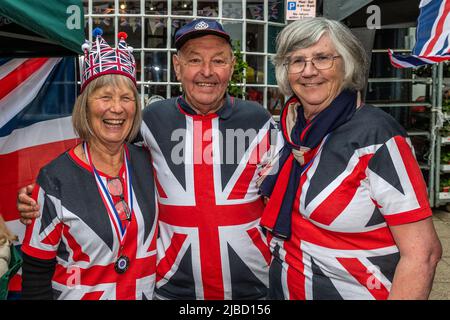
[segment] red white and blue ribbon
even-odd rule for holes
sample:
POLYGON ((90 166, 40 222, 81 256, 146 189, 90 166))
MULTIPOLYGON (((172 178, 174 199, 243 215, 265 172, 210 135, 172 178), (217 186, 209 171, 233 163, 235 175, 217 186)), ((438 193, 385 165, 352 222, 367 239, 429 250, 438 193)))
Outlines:
MULTIPOLYGON (((88 147, 87 142, 83 142, 83 148, 90 166, 92 169, 96 180, 97 186, 101 196, 111 220, 112 220, 119 238, 122 243, 126 233, 126 228, 123 227, 118 213, 115 207, 111 196, 103 180, 106 182, 106 178, 102 178, 99 174, 92 162, 88 147)), ((128 154, 127 149, 125 144, 124 146, 125 181, 127 192, 127 197, 126 201, 130 208, 131 216, 133 215, 133 199, 131 178, 130 171, 130 165, 128 162, 128 154)))

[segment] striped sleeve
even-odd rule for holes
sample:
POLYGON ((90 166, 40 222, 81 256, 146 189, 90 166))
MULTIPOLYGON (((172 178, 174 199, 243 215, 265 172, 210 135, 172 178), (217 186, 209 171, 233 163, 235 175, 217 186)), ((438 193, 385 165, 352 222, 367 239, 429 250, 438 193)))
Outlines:
POLYGON ((418 221, 428 217, 432 214, 428 199, 426 185, 421 171, 415 158, 413 149, 409 139, 402 136, 395 136, 382 145, 376 152, 369 163, 367 175, 370 188, 370 196, 383 215, 388 225, 398 225, 418 221))

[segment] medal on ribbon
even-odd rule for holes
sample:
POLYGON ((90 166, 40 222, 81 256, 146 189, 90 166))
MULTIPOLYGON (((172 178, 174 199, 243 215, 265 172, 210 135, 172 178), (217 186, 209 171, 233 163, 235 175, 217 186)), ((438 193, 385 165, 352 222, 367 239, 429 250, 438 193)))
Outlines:
POLYGON ((115 266, 115 271, 120 274, 124 273, 127 270, 129 266, 129 259, 127 256, 121 255, 117 260, 115 263, 114 268, 115 266))

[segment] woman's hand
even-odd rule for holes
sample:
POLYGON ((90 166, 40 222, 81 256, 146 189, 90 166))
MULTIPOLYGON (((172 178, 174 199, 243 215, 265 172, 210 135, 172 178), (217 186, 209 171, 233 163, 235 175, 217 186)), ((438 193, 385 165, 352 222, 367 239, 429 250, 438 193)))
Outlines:
POLYGON ((22 188, 18 190, 17 205, 17 209, 19 212, 21 217, 20 220, 23 224, 27 225, 31 223, 33 219, 39 217, 39 206, 34 199, 31 198, 31 195, 34 188, 34 184, 32 184, 22 188))

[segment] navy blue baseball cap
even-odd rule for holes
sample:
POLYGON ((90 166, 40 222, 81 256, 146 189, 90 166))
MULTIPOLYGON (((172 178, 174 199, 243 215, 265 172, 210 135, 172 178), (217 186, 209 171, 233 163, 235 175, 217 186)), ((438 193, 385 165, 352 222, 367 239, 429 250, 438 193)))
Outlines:
POLYGON ((210 34, 218 36, 224 38, 231 46, 231 39, 229 34, 224 30, 222 25, 218 22, 213 20, 203 19, 196 19, 185 25, 176 32, 175 37, 175 46, 178 51, 188 40, 210 34))

